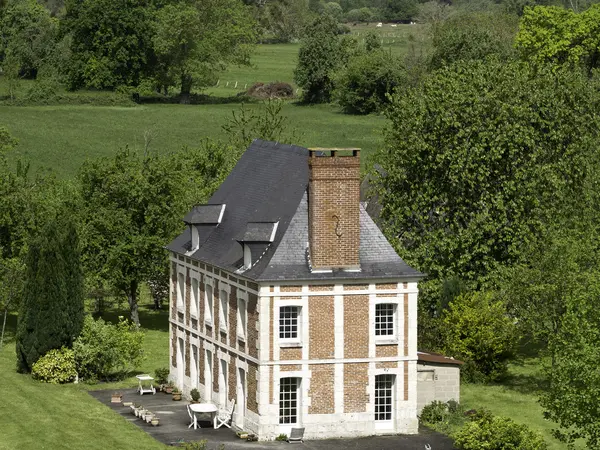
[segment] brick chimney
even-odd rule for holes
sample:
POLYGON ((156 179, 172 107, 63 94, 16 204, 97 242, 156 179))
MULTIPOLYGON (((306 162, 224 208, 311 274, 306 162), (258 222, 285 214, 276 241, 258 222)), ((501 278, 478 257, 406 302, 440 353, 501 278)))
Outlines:
POLYGON ((360 269, 359 254, 360 232, 359 220, 360 190, 360 149, 330 149, 312 148, 309 154, 309 194, 308 198, 309 216, 309 242, 312 270, 326 270, 338 268, 353 270, 360 269))

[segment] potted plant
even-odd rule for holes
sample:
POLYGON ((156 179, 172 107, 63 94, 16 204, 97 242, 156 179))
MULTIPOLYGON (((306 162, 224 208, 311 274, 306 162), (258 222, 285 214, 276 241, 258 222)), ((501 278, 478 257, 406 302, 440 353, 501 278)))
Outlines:
POLYGON ((243 439, 247 439, 248 437, 248 432, 243 431, 239 431, 237 434, 239 438, 243 439))
POLYGON ((180 401, 182 397, 182 394, 180 390, 176 387, 174 387, 172 391, 173 400, 176 401, 180 401))
POLYGON ((173 391, 174 387, 173 383, 169 381, 164 387, 163 391, 167 394, 171 394, 173 391))
POLYGON ((191 399, 191 403, 199 403, 200 395, 200 393, 197 388, 195 388, 190 391, 191 399))
POLYGON ((151 425, 154 426, 158 426, 159 424, 159 418, 155 415, 154 415, 151 421, 151 425))
POLYGON ((123 394, 120 392, 113 392, 111 396, 111 403, 121 403, 122 401, 123 394))
POLYGON ((149 425, 154 417, 154 414, 148 411, 146 414, 145 419, 145 420, 149 425))
POLYGON ((163 367, 164 368, 159 368, 155 369, 155 380, 156 382, 159 386, 159 390, 163 391, 166 385, 167 385, 169 373, 169 368, 163 367))

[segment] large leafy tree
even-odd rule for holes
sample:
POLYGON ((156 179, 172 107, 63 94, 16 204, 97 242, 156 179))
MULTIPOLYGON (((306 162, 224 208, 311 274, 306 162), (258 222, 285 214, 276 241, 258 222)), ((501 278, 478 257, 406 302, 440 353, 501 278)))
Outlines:
POLYGON ((184 213, 183 208, 185 179, 179 162, 174 159, 161 158, 153 156, 141 156, 128 151, 121 151, 112 159, 105 158, 85 163, 79 174, 80 191, 83 203, 83 231, 82 240, 86 272, 94 272, 128 298, 131 320, 139 325, 138 300, 140 285, 147 280, 167 262, 164 247, 180 228, 180 221, 184 213))
POLYGON ((65 17, 61 21, 61 33, 72 35, 70 63, 67 69, 70 87, 76 89, 81 87, 102 88, 112 88, 122 85, 137 85, 143 76, 148 73, 152 65, 151 22, 154 12, 152 4, 149 0, 67 0, 65 17))
POLYGON ((578 438, 583 438, 587 444, 587 448, 598 448, 600 444, 600 416, 597 400, 600 396, 600 372, 597 367, 597 362, 600 357, 600 309, 597 304, 600 299, 600 274, 595 267, 582 270, 577 284, 572 285, 570 290, 565 295, 564 314, 560 331, 551 337, 549 347, 553 363, 547 369, 549 385, 542 395, 541 403, 545 410, 545 417, 557 423, 559 428, 554 431, 555 435, 564 442, 571 443, 578 438))
POLYGON ((39 69, 48 62, 53 51, 57 34, 57 21, 51 18, 48 10, 35 0, 9 0, 5 10, 0 13, 0 61, 4 60, 4 66, 15 67, 17 75, 35 78, 39 69))
POLYGON ((492 54, 505 62, 514 57, 514 41, 518 26, 518 22, 515 16, 486 12, 457 13, 433 27, 433 49, 429 66, 434 69, 460 61, 465 61, 477 59, 484 59, 492 54))
POLYGON ((64 212, 55 219, 48 222, 37 237, 30 243, 26 259, 26 272, 23 299, 19 312, 17 331, 17 369, 21 372, 30 372, 33 364, 49 350, 72 346, 82 327, 84 314, 83 289, 83 276, 80 259, 80 252, 76 227, 68 214, 64 212))
POLYGON ((572 67, 583 67, 589 72, 595 68, 600 67, 600 4, 596 4, 581 13, 554 6, 537 6, 533 8, 526 8, 522 18, 516 40, 517 49, 525 60, 538 64, 550 64, 556 67, 563 66, 572 67))
POLYGON ((305 103, 321 103, 330 101, 334 85, 335 72, 347 58, 347 42, 339 36, 337 21, 329 15, 324 15, 315 19, 307 28, 298 55, 298 63, 294 73, 295 82, 303 89, 302 99, 305 103))
POLYGON ((381 166, 374 174, 377 179, 375 183, 382 206, 382 220, 385 231, 405 259, 437 280, 457 276, 466 281, 481 281, 500 264, 511 264, 518 260, 525 245, 538 237, 552 224, 586 204, 593 194, 597 175, 597 145, 600 127, 598 94, 595 86, 577 72, 552 72, 542 69, 535 71, 525 64, 475 61, 438 70, 416 88, 396 93, 387 113, 390 123, 385 134, 385 144, 374 160, 381 166))
POLYGON ((158 61, 158 75, 162 85, 180 87, 181 103, 188 103, 192 87, 204 88, 216 82, 216 74, 230 64, 249 64, 251 45, 256 41, 256 24, 247 7, 239 0, 185 0, 165 5, 156 12, 152 42, 158 61))

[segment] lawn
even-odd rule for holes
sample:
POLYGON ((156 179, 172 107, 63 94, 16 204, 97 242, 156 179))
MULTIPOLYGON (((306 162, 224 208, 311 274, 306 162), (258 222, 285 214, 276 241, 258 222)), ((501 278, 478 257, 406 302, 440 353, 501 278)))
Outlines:
MULTIPOLYGON (((241 104, 189 105, 154 104, 132 107, 117 107, 76 105, 54 106, 30 106, 26 107, 0 106, 0 125, 6 126, 11 134, 20 141, 16 151, 11 158, 23 157, 31 161, 33 169, 50 168, 62 177, 73 176, 85 160, 112 155, 125 147, 139 151, 144 148, 144 133, 150 130, 155 136, 150 145, 151 151, 163 153, 177 150, 185 146, 196 147, 203 138, 226 138, 221 126, 232 116, 232 111, 239 110, 241 104)), ((363 156, 371 154, 379 145, 381 138, 381 130, 385 124, 385 118, 376 115, 354 116, 341 114, 335 107, 328 105, 304 106, 288 103, 283 107, 283 113, 288 119, 288 128, 298 130, 299 138, 295 144, 318 147, 358 147, 364 150, 363 156)), ((246 107, 251 110, 263 107, 259 104, 250 104, 246 107)))
MULTIPOLYGON (((82 384, 52 385, 35 381, 28 375, 17 374, 15 368, 14 315, 8 325, 9 341, 0 352, 0 369, 3 375, 3 381, 0 386, 0 449, 36 450, 41 448, 75 450, 83 449, 90 450, 122 449, 157 450, 166 448, 134 425, 126 421, 107 407, 98 402, 87 393, 87 389, 108 389, 122 387, 136 387, 137 381, 132 377, 121 383, 89 385, 82 384)), ((141 309, 141 320, 145 327, 146 336, 145 343, 146 359, 141 368, 141 372, 152 372, 156 367, 168 365, 168 321, 166 313, 158 313, 149 310, 148 305, 143 305, 141 309)), ((113 317, 125 311, 113 311, 113 317)))
MULTIPOLYGON (((543 389, 544 379, 541 372, 541 363, 539 358, 528 358, 519 364, 510 364, 509 369, 509 376, 502 384, 492 385, 477 385, 469 384, 461 386, 461 402, 466 409, 478 409, 485 407, 497 415, 508 417, 516 422, 524 424, 541 433, 548 445, 548 450, 558 450, 565 449, 565 445, 552 437, 551 431, 556 425, 543 418, 543 410, 538 401, 538 392, 543 389)), ((582 443, 575 448, 584 449, 586 445, 582 443)))

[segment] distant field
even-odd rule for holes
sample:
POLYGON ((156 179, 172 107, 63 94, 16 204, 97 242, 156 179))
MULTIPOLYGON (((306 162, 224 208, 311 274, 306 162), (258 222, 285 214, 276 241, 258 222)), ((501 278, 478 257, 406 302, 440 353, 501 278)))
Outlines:
MULTIPOLYGON (((240 104, 218 104, 214 105, 146 105, 134 107, 58 106, 13 107, 0 105, 0 126, 4 125, 20 142, 13 159, 18 156, 25 157, 31 161, 33 169, 50 168, 62 177, 73 176, 85 160, 115 154, 118 150, 127 146, 131 149, 140 150, 144 148, 144 132, 150 129, 156 136, 150 146, 151 150, 161 153, 177 150, 184 146, 195 147, 204 137, 225 138, 221 127, 231 116, 233 111, 240 108, 240 104)), ((301 136, 297 144, 307 146, 358 147, 363 149, 365 157, 378 147, 385 120, 379 116, 352 116, 339 113, 335 107, 327 105, 315 106, 299 106, 289 103, 282 108, 290 129, 296 129, 301 136)), ((248 109, 261 108, 260 104, 249 104, 248 109)))

